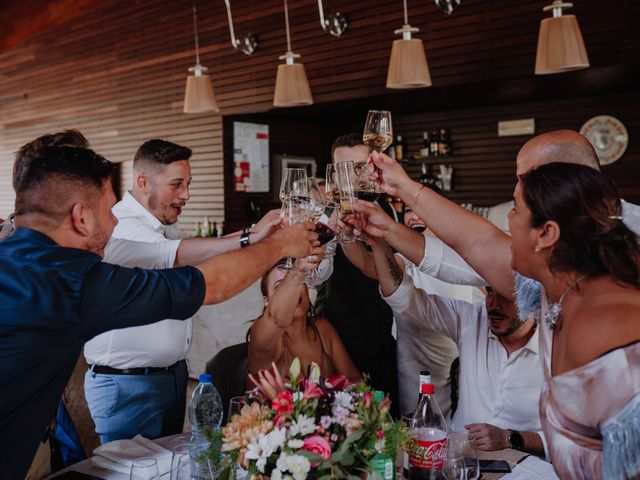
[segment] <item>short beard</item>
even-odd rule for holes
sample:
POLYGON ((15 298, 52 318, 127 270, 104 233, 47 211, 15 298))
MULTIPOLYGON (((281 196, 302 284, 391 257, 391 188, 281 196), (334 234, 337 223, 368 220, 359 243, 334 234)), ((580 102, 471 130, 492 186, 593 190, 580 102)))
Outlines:
POLYGON ((512 319, 516 322, 511 324, 509 328, 506 331, 497 333, 492 331, 493 334, 498 337, 506 337, 512 334, 516 331, 524 324, 526 320, 523 320, 519 318, 514 318, 512 319))

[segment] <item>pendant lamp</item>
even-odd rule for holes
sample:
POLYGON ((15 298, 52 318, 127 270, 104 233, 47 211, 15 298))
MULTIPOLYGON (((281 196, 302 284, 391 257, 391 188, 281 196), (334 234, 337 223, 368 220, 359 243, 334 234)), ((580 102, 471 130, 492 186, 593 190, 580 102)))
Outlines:
POLYGON ((535 74, 539 75, 561 73, 581 69, 588 68, 590 65, 582 35, 575 16, 571 15, 563 15, 563 9, 571 8, 574 4, 556 0, 552 4, 544 7, 543 11, 553 10, 553 17, 543 19, 540 24, 535 69, 535 74))
POLYGON ((404 24, 401 29, 395 30, 394 34, 402 34, 402 39, 394 40, 389 64, 386 87, 392 89, 406 89, 428 87, 432 84, 422 39, 412 38, 412 33, 417 33, 419 29, 410 26, 408 22, 407 5, 407 1, 403 0, 404 12, 404 24))
POLYGON ((194 4, 193 9, 194 33, 195 42, 196 66, 189 68, 189 72, 194 73, 188 76, 186 85, 183 112, 190 113, 219 112, 219 107, 216 99, 211 81, 210 76, 205 73, 208 69, 200 64, 197 25, 196 8, 194 4))
POLYGON ((313 104, 313 100, 303 63, 294 63, 294 59, 300 58, 300 55, 292 52, 291 47, 288 11, 287 0, 284 0, 285 20, 287 43, 287 52, 278 58, 286 63, 278 65, 273 103, 274 107, 289 107, 307 105, 313 104))

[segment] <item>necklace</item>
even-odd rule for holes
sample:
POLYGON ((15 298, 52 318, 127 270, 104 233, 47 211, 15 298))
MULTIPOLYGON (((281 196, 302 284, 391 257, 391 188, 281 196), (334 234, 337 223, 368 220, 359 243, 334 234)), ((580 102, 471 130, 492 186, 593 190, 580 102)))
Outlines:
POLYGON ((578 285, 580 281, 584 279, 587 275, 583 275, 569 286, 560 297, 558 301, 553 303, 550 303, 547 310, 544 315, 544 320, 548 327, 552 329, 559 323, 559 317, 562 311, 562 304, 565 297, 570 291, 578 285))

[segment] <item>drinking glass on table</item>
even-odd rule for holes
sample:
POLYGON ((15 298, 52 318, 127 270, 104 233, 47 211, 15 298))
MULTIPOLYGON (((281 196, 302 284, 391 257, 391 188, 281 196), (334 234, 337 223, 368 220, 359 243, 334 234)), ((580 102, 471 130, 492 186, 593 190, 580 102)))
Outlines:
POLYGON ((448 435, 445 466, 446 468, 448 461, 452 466, 452 471, 456 472, 456 467, 459 463, 457 459, 462 458, 462 463, 465 473, 464 480, 474 480, 478 479, 480 475, 479 462, 476 442, 468 437, 466 433, 457 432, 453 432, 448 435))
POLYGON ((179 461, 183 456, 189 458, 189 451, 190 443, 181 443, 172 448, 172 456, 170 476, 170 480, 176 480, 178 468, 179 461))
POLYGON ((231 398, 229 404, 228 412, 227 423, 231 421, 232 417, 236 414, 240 415, 242 407, 247 403, 245 396, 237 396, 231 398))
POLYGON ((191 461, 189 455, 180 458, 178 463, 175 480, 191 480, 191 461))
POLYGON ((130 480, 140 480, 144 479, 157 480, 159 479, 159 471, 156 459, 151 457, 143 457, 137 459, 132 462, 130 472, 130 480))

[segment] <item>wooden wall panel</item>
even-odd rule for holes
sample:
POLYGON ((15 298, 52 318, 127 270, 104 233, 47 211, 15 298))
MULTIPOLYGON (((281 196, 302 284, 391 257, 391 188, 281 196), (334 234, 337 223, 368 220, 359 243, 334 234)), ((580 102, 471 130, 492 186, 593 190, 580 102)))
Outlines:
MULTIPOLYGON (((309 0, 290 1, 293 49, 302 55, 317 106, 287 112, 271 112, 277 125, 272 153, 310 151, 321 163, 327 160, 330 141, 337 134, 360 129, 367 99, 355 106, 352 102, 372 96, 394 110, 397 131, 405 131, 414 143, 424 123, 451 126, 454 146, 461 151, 453 160, 459 174, 456 199, 482 204, 503 198, 511 181, 516 140, 495 139, 494 121, 502 115, 536 116, 540 131, 558 126, 578 127, 584 114, 619 112, 629 122, 632 144, 638 128, 633 102, 637 105, 638 64, 640 59, 640 2, 581 0, 573 9, 583 30, 593 68, 586 71, 534 79, 533 70, 537 31, 545 0, 527 2, 468 0, 451 16, 444 15, 431 1, 409 0, 411 25, 419 27, 427 50, 434 87, 420 91, 390 95, 384 86, 393 30, 402 26, 401 2, 394 0, 332 0, 324 3, 329 13, 338 10, 350 17, 350 27, 342 38, 331 37, 319 28, 316 2, 309 0), (603 95, 620 91, 618 99, 598 104, 603 95), (323 112, 315 107, 329 105, 323 112)), ((81 128, 97 151, 117 162, 123 162, 122 178, 125 189, 131 184, 131 159, 139 144, 150 138, 165 138, 193 148, 193 195, 180 221, 184 230, 192 231, 194 221, 206 215, 239 226, 248 220, 243 216, 245 197, 232 195, 229 180, 230 162, 222 157, 230 149, 220 114, 185 115, 180 111, 187 69, 194 63, 191 2, 166 0, 82 2, 76 12, 60 12, 59 5, 74 3, 56 0, 55 25, 25 40, 26 35, 10 38, 31 8, 46 7, 46 0, 3 1, 14 18, 3 18, 0 44, 10 48, 0 51, 0 218, 11 212, 13 201, 10 178, 13 151, 36 136, 63 128, 81 128)), ((233 0, 232 5, 237 34, 257 34, 261 44, 254 56, 246 56, 230 48, 224 3, 197 1, 202 62, 209 68, 223 113, 232 117, 270 112, 278 56, 285 52, 284 20, 281 1, 233 0)), ((640 197, 637 187, 637 154, 630 149, 629 157, 609 169, 630 196, 640 197)))

